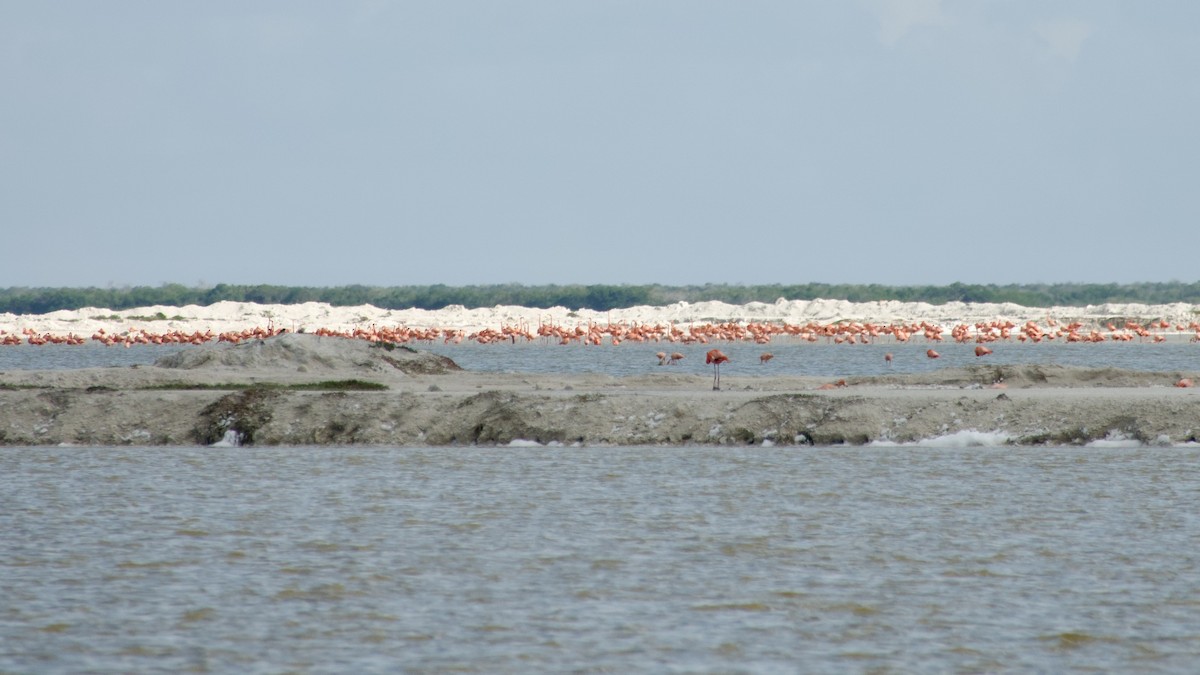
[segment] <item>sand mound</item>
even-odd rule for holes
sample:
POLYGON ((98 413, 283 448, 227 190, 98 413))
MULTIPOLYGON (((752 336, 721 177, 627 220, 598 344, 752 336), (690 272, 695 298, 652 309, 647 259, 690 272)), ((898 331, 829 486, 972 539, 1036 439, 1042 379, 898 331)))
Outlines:
POLYGON ((1181 376, 1177 373, 1146 372, 1111 368, 1091 368, 1045 364, 1027 364, 1023 365, 979 365, 960 368, 948 368, 925 374, 860 378, 854 383, 906 387, 960 388, 978 386, 985 387, 1000 383, 1009 388, 1113 388, 1159 386, 1170 386, 1181 376))
POLYGON ((272 338, 250 341, 235 345, 211 344, 179 352, 162 358, 155 362, 155 366, 168 369, 203 370, 212 369, 310 371, 329 371, 362 373, 399 371, 409 374, 438 374, 461 369, 452 359, 399 346, 374 345, 361 340, 303 334, 286 333, 272 338))
POLYGON ((975 374, 975 380, 982 384, 992 381, 1020 387, 1057 387, 1064 388, 1087 387, 1107 387, 1111 388, 1138 387, 1170 384, 1177 378, 1169 374, 1137 371, 1114 368, 1089 368, 1043 364, 1039 365, 976 366, 969 369, 975 374))

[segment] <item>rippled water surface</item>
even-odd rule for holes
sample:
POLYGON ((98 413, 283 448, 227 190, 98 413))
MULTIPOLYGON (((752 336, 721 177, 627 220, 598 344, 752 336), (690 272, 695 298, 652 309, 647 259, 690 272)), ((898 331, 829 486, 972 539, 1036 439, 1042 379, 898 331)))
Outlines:
POLYGON ((0 671, 33 672, 669 672, 1194 672, 1200 656, 1200 452, 1193 448, 711 448, 8 448, 0 456, 0 671))

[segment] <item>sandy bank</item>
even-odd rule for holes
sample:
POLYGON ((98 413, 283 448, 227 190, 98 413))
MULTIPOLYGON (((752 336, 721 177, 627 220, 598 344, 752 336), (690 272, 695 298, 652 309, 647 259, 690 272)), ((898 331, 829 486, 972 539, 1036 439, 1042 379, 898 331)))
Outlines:
POLYGON ((953 434, 1021 444, 1067 444, 1121 438, 1149 445, 1194 442, 1200 433, 1200 392, 1171 386, 1182 376, 1197 378, 1195 373, 1152 373, 1039 366, 981 366, 917 375, 849 379, 846 387, 821 391, 827 380, 799 377, 722 378, 723 391, 712 391, 709 377, 666 372, 622 378, 599 375, 513 375, 465 372, 445 358, 405 348, 386 349, 355 341, 289 335, 237 345, 208 345, 144 367, 0 372, 0 445, 187 445, 215 443, 235 431, 245 444, 500 445, 523 441, 591 445, 686 444, 862 444, 876 442, 910 443, 953 434), (349 381, 386 386, 378 390, 295 389, 289 387, 349 381))

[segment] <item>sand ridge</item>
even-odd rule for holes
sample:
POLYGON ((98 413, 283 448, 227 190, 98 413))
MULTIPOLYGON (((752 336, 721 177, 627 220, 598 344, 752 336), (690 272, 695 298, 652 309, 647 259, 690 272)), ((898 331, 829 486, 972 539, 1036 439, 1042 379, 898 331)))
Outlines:
POLYGON ((1039 365, 1015 366, 982 365, 923 374, 848 378, 846 386, 824 391, 825 377, 722 377, 722 391, 712 391, 709 376, 659 372, 633 376, 475 373, 459 369, 448 359, 401 346, 389 349, 359 341, 294 333, 235 345, 210 343, 161 360, 154 366, 0 373, 0 445, 189 445, 217 443, 231 433, 244 444, 320 445, 335 444, 454 446, 530 442, 588 446, 661 444, 774 445, 909 443, 951 434, 972 433, 1019 444, 1081 444, 1116 438, 1144 445, 1194 443, 1200 433, 1200 396, 1195 389, 1172 386, 1181 377, 1197 373, 1152 373, 1039 365), (378 391, 295 390, 286 385, 363 380, 387 387, 378 391))

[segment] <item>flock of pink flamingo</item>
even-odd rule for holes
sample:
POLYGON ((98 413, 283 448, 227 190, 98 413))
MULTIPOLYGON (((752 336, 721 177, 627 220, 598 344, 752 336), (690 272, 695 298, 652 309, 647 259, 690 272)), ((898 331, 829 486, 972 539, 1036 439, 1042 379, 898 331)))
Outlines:
MULTIPOLYGON (((242 330, 215 333, 211 330, 200 332, 171 331, 159 333, 134 328, 118 333, 110 333, 101 327, 90 337, 91 341, 108 346, 122 346, 127 348, 139 345, 161 344, 186 344, 199 345, 213 341, 237 344, 245 340, 268 338, 283 333, 285 329, 278 329, 270 326, 242 330)), ((20 334, 10 333, 0 329, 0 345, 11 346, 26 344, 39 346, 48 344, 65 345, 85 345, 89 340, 73 333, 63 335, 48 333, 39 333, 27 327, 20 334)))
MULTIPOLYGON (((623 342, 672 342, 685 345, 721 342, 753 341, 763 346, 777 337, 814 342, 823 340, 836 345, 866 345, 882 340, 907 342, 917 335, 929 342, 942 342, 947 337, 956 342, 978 342, 977 357, 990 353, 989 342, 1016 340, 1023 342, 1063 341, 1070 342, 1163 342, 1172 327, 1179 333, 1193 332, 1192 342, 1200 341, 1200 322, 1173 325, 1169 321, 1125 322, 1119 328, 1108 322, 1104 328, 1086 328, 1083 322, 1061 324, 1048 317, 1044 326, 1030 320, 1021 325, 1008 321, 961 323, 947 330, 939 324, 927 322, 898 323, 846 322, 797 324, 764 322, 691 323, 683 327, 675 323, 590 323, 569 328, 546 322, 533 329, 526 323, 470 331, 459 328, 378 327, 374 325, 346 330, 319 328, 312 334, 400 344, 441 341, 445 344, 460 344, 465 340, 483 345, 536 340, 555 342, 560 345, 619 345, 623 342)), ((186 344, 201 345, 211 341, 237 342, 276 335, 287 330, 270 326, 217 332, 170 330, 161 333, 136 327, 112 333, 99 329, 90 339, 109 346, 186 344)), ((57 335, 26 328, 16 334, 0 329, 0 345, 83 345, 89 339, 72 333, 57 335)), ((937 358, 935 351, 930 350, 929 358, 937 358)), ((762 364, 771 358, 765 353, 762 364)), ((664 363, 674 363, 679 359, 669 359, 664 363)))
MULTIPOLYGON (((538 340, 560 344, 618 345, 624 342, 662 342, 686 344, 749 341, 764 345, 777 338, 850 345, 875 343, 883 339, 906 344, 916 335, 931 343, 942 343, 947 337, 958 343, 974 342, 980 345, 976 355, 991 353, 988 343, 1014 340, 1035 343, 1058 340, 1075 343, 1122 342, 1165 342, 1167 331, 1193 332, 1192 342, 1200 342, 1200 321, 1185 325, 1159 320, 1142 323, 1127 321, 1120 328, 1108 322, 1102 330, 1076 321, 1063 325, 1048 317, 1044 326, 1031 321, 1019 325, 1011 321, 998 320, 945 327, 931 322, 887 323, 848 321, 798 324, 762 322, 691 323, 684 328, 672 322, 665 323, 591 322, 571 328, 543 322, 534 330, 525 322, 473 331, 457 328, 380 327, 373 325, 346 330, 319 328, 312 332, 317 335, 402 344, 413 342, 473 343, 488 344, 538 340)), ((276 335, 286 331, 271 325, 235 331, 167 331, 158 333, 137 327, 114 333, 100 329, 89 339, 110 346, 148 344, 202 344, 213 340, 233 343, 276 335)), ((0 345, 84 344, 89 340, 73 333, 61 335, 25 328, 17 334, 0 329, 0 345)), ((664 360, 665 364, 679 361, 675 357, 664 360)), ((930 358, 937 358, 936 351, 930 350, 930 358)), ((765 353, 762 364, 771 358, 765 353)))

